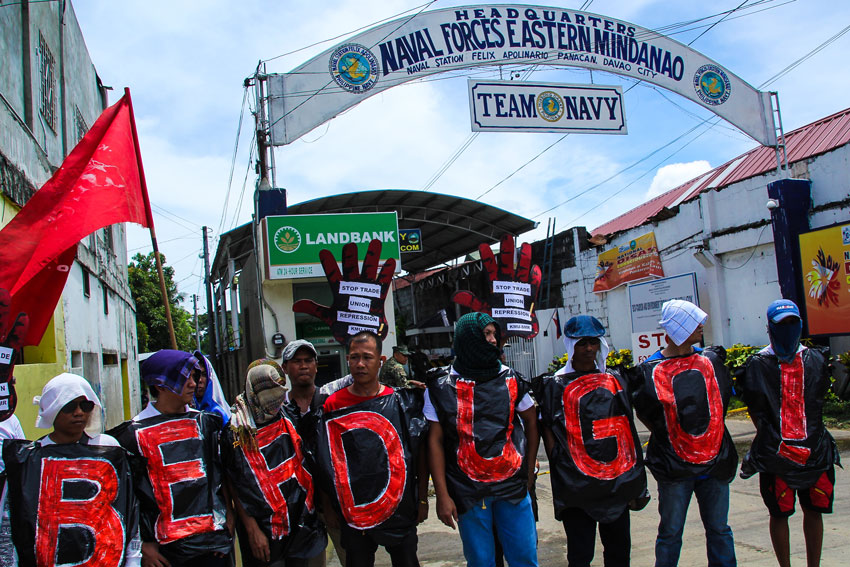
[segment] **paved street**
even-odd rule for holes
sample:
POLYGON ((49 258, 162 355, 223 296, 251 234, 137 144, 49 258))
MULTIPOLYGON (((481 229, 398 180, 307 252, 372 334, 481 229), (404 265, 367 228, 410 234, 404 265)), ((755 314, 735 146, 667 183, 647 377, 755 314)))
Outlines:
MULTIPOLYGON (((746 480, 736 479, 731 486, 730 524, 734 533, 739 564, 754 567, 776 565, 769 537, 767 525, 768 516, 759 494, 757 476, 746 480)), ((850 513, 850 472, 838 468, 836 474, 837 494, 833 514, 825 517, 825 527, 822 566, 829 567, 847 565, 848 518, 850 513)), ((547 464, 541 448, 541 475, 538 481, 538 491, 540 518, 538 525, 540 566, 566 565, 565 538, 562 525, 554 520, 551 504, 551 494, 547 464)), ((464 565, 459 536, 440 522, 434 512, 434 497, 431 501, 431 516, 419 529, 420 544, 419 555, 422 567, 460 567, 464 565)), ((643 511, 632 514, 632 566, 637 567, 651 567, 654 562, 654 544, 658 521, 655 484, 649 474, 653 500, 643 511)), ((695 500, 688 514, 680 565, 687 567, 705 565, 705 541, 695 500)), ((805 563, 805 551, 801 526, 802 516, 799 511, 791 518, 792 536, 791 547, 793 564, 801 565, 805 563)), ((750 421, 743 419, 728 419, 727 424, 740 450, 748 445, 754 431, 750 421)), ((850 431, 833 431, 844 460, 850 463, 850 431)), ((390 566, 389 556, 379 549, 376 566, 390 566)), ((602 547, 598 543, 594 566, 602 566, 602 547)), ((338 561, 332 560, 328 565, 339 566, 338 561)), ((646 432, 640 433, 646 440, 646 432)))

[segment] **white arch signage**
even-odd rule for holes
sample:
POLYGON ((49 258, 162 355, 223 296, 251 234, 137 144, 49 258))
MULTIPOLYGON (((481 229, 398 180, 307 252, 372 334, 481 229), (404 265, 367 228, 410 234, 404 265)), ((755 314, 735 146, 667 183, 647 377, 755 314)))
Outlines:
POLYGON ((477 5, 429 11, 382 24, 361 33, 311 59, 289 73, 269 76, 271 139, 273 145, 286 145, 368 97, 397 85, 433 74, 482 66, 513 64, 536 64, 577 67, 606 71, 649 82, 684 96, 720 116, 765 146, 777 144, 769 93, 760 92, 725 67, 677 41, 634 24, 591 13, 552 7, 521 5, 477 5))

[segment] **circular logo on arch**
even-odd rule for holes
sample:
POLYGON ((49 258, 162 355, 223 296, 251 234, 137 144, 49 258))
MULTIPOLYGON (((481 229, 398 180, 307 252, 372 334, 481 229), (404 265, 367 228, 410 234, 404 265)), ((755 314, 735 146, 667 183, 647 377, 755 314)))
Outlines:
POLYGON ((548 122, 555 122, 560 120, 564 113, 564 103, 562 97, 553 91, 544 91, 536 97, 536 106, 538 115, 548 122))
POLYGON ((302 239, 300 233, 296 228, 289 226, 285 226, 278 229, 275 233, 273 239, 273 243, 278 250, 284 253, 291 253, 296 251, 300 246, 302 239))
POLYGON ((712 105, 721 105, 728 99, 731 93, 731 83, 726 73, 716 65, 709 64, 699 67, 694 76, 694 87, 698 96, 705 104, 712 105))
POLYGON ((329 70, 335 82, 346 91, 354 93, 364 93, 373 88, 378 79, 378 61, 372 52, 363 45, 351 43, 340 46, 331 55, 329 62, 329 70))

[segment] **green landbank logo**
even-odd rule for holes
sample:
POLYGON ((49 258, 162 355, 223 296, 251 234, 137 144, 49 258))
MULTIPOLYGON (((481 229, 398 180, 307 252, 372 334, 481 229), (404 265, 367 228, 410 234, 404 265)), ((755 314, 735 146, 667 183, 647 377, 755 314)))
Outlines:
POLYGON ((300 232, 295 228, 291 226, 283 226, 275 232, 273 240, 275 247, 283 253, 290 253, 294 252, 300 247, 302 239, 300 232))

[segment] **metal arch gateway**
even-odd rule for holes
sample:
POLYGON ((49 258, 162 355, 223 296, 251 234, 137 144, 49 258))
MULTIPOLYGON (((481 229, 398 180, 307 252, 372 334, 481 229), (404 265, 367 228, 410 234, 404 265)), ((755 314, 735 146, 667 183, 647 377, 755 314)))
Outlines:
POLYGON ((494 65, 525 64, 580 67, 611 72, 657 85, 696 102, 731 123, 763 145, 775 146, 777 142, 770 93, 759 91, 720 64, 670 38, 630 23, 595 14, 561 8, 526 5, 488 5, 484 4, 434 10, 384 23, 361 33, 311 59, 289 73, 269 75, 269 119, 272 145, 287 145, 366 98, 403 83, 437 73, 494 65))

